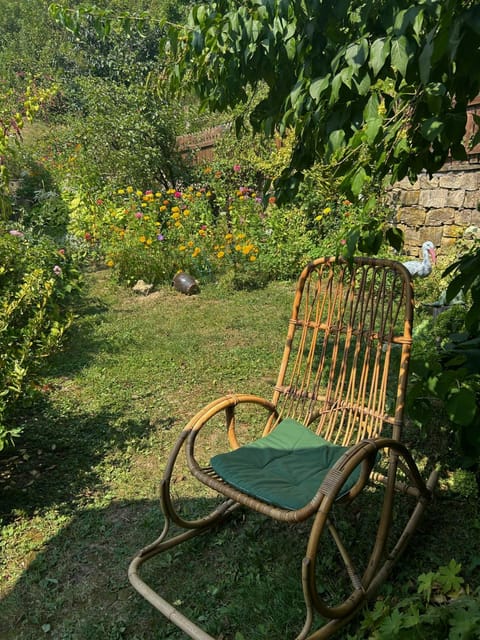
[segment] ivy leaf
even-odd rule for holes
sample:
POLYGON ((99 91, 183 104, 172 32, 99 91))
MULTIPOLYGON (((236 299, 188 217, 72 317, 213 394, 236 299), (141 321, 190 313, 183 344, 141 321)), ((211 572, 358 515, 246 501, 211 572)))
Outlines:
POLYGON ((436 117, 431 117, 423 122, 421 126, 421 132, 424 138, 430 141, 432 141, 436 139, 444 129, 445 125, 443 121, 436 117))
POLYGON ((345 134, 343 130, 339 129, 338 130, 332 131, 329 137, 328 145, 332 153, 333 153, 342 147, 344 143, 345 139, 345 134))
POLYGON ((374 41, 370 49, 370 59, 369 63, 372 70, 375 76, 377 76, 384 65, 389 54, 390 50, 390 39, 381 38, 374 41))
POLYGON ((367 175, 365 170, 363 167, 359 167, 355 173, 352 179, 351 184, 351 190, 353 195, 358 196, 361 192, 364 184, 367 180, 367 175))
POLYGON ((451 421, 462 426, 468 426, 474 420, 477 410, 476 397, 474 392, 470 389, 466 387, 461 387, 460 389, 451 391, 452 393, 445 403, 448 416, 451 421))
POLYGON ((376 118, 372 118, 367 120, 364 131, 368 142, 371 146, 374 143, 382 125, 383 121, 381 117, 377 116, 376 118))
POLYGON ((386 232, 386 239, 389 245, 397 251, 399 251, 403 248, 404 238, 403 231, 396 227, 389 227, 386 232))
POLYGON ((320 96, 330 84, 330 74, 323 77, 317 78, 310 84, 309 91, 310 95, 314 100, 318 101, 320 98, 320 96))
POLYGON ((402 35, 397 39, 393 40, 391 47, 391 61, 392 67, 398 71, 402 77, 405 77, 409 60, 409 55, 407 49, 407 41, 406 37, 402 35))

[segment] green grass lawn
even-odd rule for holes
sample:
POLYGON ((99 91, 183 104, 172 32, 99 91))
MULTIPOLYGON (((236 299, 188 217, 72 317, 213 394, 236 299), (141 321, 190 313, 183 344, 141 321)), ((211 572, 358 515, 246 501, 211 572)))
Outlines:
MULTIPOLYGON (((157 537, 163 523, 158 502, 158 484, 168 452, 187 419, 206 402, 229 391, 253 392, 269 397, 281 357, 294 287, 292 283, 274 283, 256 292, 223 293, 213 286, 204 288, 199 296, 188 297, 166 287, 145 298, 111 285, 105 270, 88 276, 88 295, 65 349, 50 364, 46 387, 22 417, 24 436, 0 458, 1 572, 0 638, 22 640, 44 638, 89 640, 118 638, 154 640, 186 638, 131 589, 127 579, 128 562, 137 550, 157 537)), ((211 539, 201 537, 162 556, 148 571, 165 594, 222 640, 293 638, 304 621, 300 577, 305 528, 295 529, 239 512, 230 526, 211 539)), ((438 496, 383 593, 412 588, 419 573, 436 569, 453 558, 462 563, 465 580, 474 586, 480 583, 480 523, 476 499, 455 495, 442 482, 438 496)), ((185 473, 175 478, 175 491, 185 508, 195 514, 207 506, 212 497, 194 485, 185 473)), ((335 591, 335 572, 331 569, 325 589, 335 591)), ((370 514, 361 515, 368 528, 370 514)), ((348 630, 353 635, 358 620, 348 630)))

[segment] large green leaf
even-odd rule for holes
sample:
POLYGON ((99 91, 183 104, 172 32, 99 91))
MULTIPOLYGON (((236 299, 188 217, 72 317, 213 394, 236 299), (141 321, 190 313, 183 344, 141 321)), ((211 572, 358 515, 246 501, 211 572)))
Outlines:
POLYGON ((465 387, 461 387, 461 388, 452 392, 446 403, 446 407, 449 419, 453 422, 462 426, 466 426, 472 423, 478 410, 475 393, 469 388, 465 387))
POLYGON ((369 63, 375 76, 377 76, 384 65, 390 52, 390 38, 379 38, 373 42, 370 48, 370 56, 369 63))
POLYGON ((399 38, 392 40, 391 47, 391 60, 392 68, 398 71, 402 77, 406 76, 409 61, 408 42, 406 37, 402 35, 399 38))

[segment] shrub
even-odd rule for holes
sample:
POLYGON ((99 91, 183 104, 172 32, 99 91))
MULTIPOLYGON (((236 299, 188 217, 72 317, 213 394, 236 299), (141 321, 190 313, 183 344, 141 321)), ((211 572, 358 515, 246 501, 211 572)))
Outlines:
POLYGON ((259 216, 261 208, 251 195, 241 191, 225 210, 216 209, 213 191, 202 188, 189 187, 183 191, 170 189, 165 192, 141 191, 130 186, 104 199, 83 198, 79 195, 72 200, 70 231, 78 237, 87 241, 94 251, 98 251, 120 281, 130 285, 141 278, 153 284, 169 282, 177 271, 184 270, 204 280, 211 280, 232 269, 236 272, 246 269, 257 260, 258 248, 249 233, 251 221, 259 216))
POLYGON ((57 249, 53 241, 45 239, 34 242, 18 229, 3 227, 0 231, 0 449, 21 433, 12 420, 15 408, 37 381, 42 363, 46 357, 59 347, 64 333, 72 321, 70 302, 79 289, 80 277, 73 260, 66 248, 57 249))
POLYGON ((419 575, 417 592, 399 599, 389 598, 377 601, 373 610, 367 612, 361 625, 361 632, 348 639, 395 640, 437 640, 442 637, 458 640, 473 640, 478 637, 478 630, 480 626, 480 590, 472 591, 464 585, 464 579, 460 576, 461 566, 452 559, 447 566, 440 567, 438 571, 419 575))

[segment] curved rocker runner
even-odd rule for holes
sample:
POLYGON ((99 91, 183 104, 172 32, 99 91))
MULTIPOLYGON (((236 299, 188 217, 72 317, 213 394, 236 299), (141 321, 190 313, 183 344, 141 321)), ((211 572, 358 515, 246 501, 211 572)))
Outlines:
POLYGON ((280 369, 271 401, 241 392, 214 400, 195 415, 186 426, 169 456, 161 486, 161 502, 166 524, 159 538, 139 552, 130 564, 129 579, 137 591, 173 623, 195 640, 215 640, 143 581, 139 574, 140 566, 149 559, 197 535, 211 531, 238 507, 247 507, 276 520, 291 524, 312 521, 304 558, 300 571, 306 610, 305 622, 294 640, 315 640, 329 637, 345 625, 374 594, 405 547, 431 497, 439 474, 433 469, 426 483, 402 437, 405 395, 412 338, 413 304, 411 277, 404 265, 390 260, 356 258, 351 262, 332 258, 318 259, 304 268, 298 282, 280 369), (169 487, 179 454, 184 452, 190 473, 200 482, 216 491, 224 499, 209 515, 189 522, 176 511, 169 487), (229 450, 213 456, 207 466, 198 462, 196 444, 208 422, 224 414, 229 450), (369 509, 378 509, 376 530, 368 532, 368 547, 350 541, 340 517, 354 513, 361 517, 363 500, 369 500, 369 509), (346 574, 345 590, 325 598, 318 567, 327 539, 333 545, 339 573, 346 574), (246 407, 255 409, 255 424, 262 425, 261 437, 242 446, 237 426, 239 412, 246 407), (172 522, 182 532, 169 535, 172 522))

